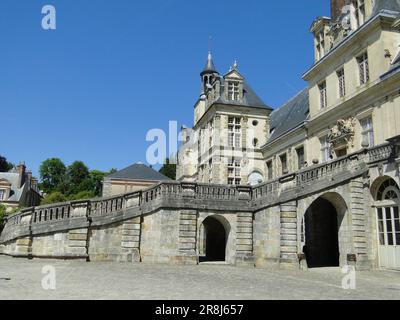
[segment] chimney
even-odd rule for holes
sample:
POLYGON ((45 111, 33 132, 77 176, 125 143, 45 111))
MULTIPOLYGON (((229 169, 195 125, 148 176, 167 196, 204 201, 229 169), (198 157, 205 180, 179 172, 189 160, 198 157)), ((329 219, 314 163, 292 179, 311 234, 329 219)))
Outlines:
POLYGON ((25 181, 25 175, 26 167, 24 163, 20 163, 16 168, 19 175, 18 182, 18 188, 20 188, 24 185, 25 181))
POLYGON ((339 17, 340 17, 342 13, 342 9, 348 2, 348 0, 331 0, 331 18, 332 22, 336 22, 339 17))

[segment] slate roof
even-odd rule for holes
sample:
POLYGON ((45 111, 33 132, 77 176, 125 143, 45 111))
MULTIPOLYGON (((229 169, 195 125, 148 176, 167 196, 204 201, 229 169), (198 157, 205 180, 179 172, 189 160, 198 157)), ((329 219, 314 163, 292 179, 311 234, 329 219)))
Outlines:
POLYGON ((24 190, 26 183, 20 188, 18 188, 19 174, 15 172, 9 171, 11 172, 0 173, 0 180, 4 179, 8 181, 11 185, 11 189, 12 193, 10 197, 11 198, 6 199, 6 201, 12 201, 19 202, 24 190))
POLYGON ((167 177, 153 169, 141 163, 137 163, 130 166, 117 172, 107 176, 106 179, 111 179, 142 180, 155 181, 159 181, 172 180, 167 177))
POLYGON ((203 75, 207 73, 217 73, 217 71, 214 64, 212 57, 211 52, 208 55, 208 59, 206 64, 202 72, 201 71, 201 75, 203 75))
MULTIPOLYGON (((243 84, 244 94, 243 99, 239 101, 233 101, 225 99, 225 85, 221 86, 221 93, 219 99, 218 99, 213 103, 223 104, 243 106, 247 107, 262 108, 273 110, 270 106, 266 105, 262 100, 255 92, 245 80, 243 84)), ((225 81, 223 77, 220 78, 221 82, 223 85, 225 81)))
POLYGON ((274 141, 288 132, 294 129, 305 122, 309 116, 309 98, 308 87, 299 93, 294 97, 286 103, 271 113, 270 120, 270 126, 272 134, 267 142, 270 143, 274 141))
POLYGON ((375 0, 375 4, 372 15, 373 16, 377 15, 379 12, 383 10, 394 11, 400 12, 400 0, 375 0))

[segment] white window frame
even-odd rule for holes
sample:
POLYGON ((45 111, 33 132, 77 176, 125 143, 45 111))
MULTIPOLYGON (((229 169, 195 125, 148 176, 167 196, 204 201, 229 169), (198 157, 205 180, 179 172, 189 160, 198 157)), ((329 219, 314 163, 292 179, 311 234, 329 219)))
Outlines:
POLYGON ((273 161, 272 159, 266 162, 267 179, 269 180, 273 180, 274 178, 273 165, 273 161), (270 168, 269 165, 269 164, 271 164, 270 168))
POLYGON ((322 163, 326 162, 330 160, 330 148, 328 138, 327 136, 320 138, 321 150, 321 161, 322 163))
POLYGON ((316 46, 317 52, 317 56, 318 60, 322 59, 325 55, 325 38, 323 30, 322 32, 318 33, 316 36, 317 45, 316 46))
POLYGON ((365 22, 366 18, 366 11, 365 0, 353 0, 352 2, 354 9, 354 16, 357 28, 361 27, 365 22))
POLYGON ((286 153, 284 153, 279 156, 279 157, 281 169, 281 175, 284 175, 288 173, 289 171, 288 154, 286 153), (283 165, 283 164, 285 163, 286 167, 285 169, 283 165), (282 161, 283 157, 285 160, 285 162, 282 161), (284 172, 287 171, 286 173, 284 172))
POLYGON ((295 149, 296 153, 297 161, 298 170, 300 170, 304 168, 305 166, 305 150, 304 146, 300 146, 295 149), (299 150, 303 150, 303 159, 302 163, 300 163, 299 152, 299 150))
POLYGON ((374 128, 373 124, 373 120, 372 116, 370 116, 360 120, 361 130, 362 142, 366 141, 369 145, 369 147, 374 147, 375 145, 374 128))
POLYGON ((240 185, 241 183, 241 163, 240 159, 234 158, 230 158, 228 161, 228 184, 231 185, 240 185))
POLYGON ((5 199, 6 193, 6 191, 8 190, 4 189, 1 188, 0 191, 0 201, 3 201, 7 199, 5 199))
POLYGON ((233 148, 241 148, 241 139, 242 135, 241 128, 241 118, 237 117, 229 117, 228 122, 228 147, 233 148))
POLYGON ((342 68, 337 71, 338 82, 339 92, 339 97, 341 98, 345 97, 346 93, 346 86, 345 75, 344 68, 342 68))
POLYGON ((359 70, 359 81, 360 85, 363 85, 369 82, 370 78, 369 63, 369 59, 368 54, 369 53, 365 52, 364 53, 360 55, 357 58, 356 57, 359 70))
POLYGON ((239 81, 228 81, 228 100, 233 101, 239 101, 240 97, 240 85, 239 81))
POLYGON ((327 84, 325 80, 318 85, 319 94, 320 98, 320 107, 321 109, 325 109, 327 106, 327 84))

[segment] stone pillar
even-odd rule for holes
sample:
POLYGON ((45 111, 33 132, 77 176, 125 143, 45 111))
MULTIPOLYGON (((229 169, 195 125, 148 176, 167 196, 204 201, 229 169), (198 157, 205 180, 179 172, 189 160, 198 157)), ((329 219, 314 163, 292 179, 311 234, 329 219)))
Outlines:
POLYGON ((140 262, 140 248, 141 226, 141 221, 142 221, 141 217, 137 217, 130 220, 125 221, 122 227, 122 231, 121 252, 122 250, 121 259, 122 262, 133 262, 137 263, 140 262))
POLYGON ((16 240, 15 252, 14 252, 16 257, 32 257, 32 244, 31 223, 32 217, 34 213, 34 208, 29 208, 21 211, 21 218, 20 222, 18 226, 19 231, 24 233, 29 235, 28 236, 22 237, 16 240))
POLYGON ((280 263, 281 267, 288 268, 299 268, 298 255, 297 232, 297 203, 295 201, 281 204, 280 208, 281 214, 281 246, 280 263))
POLYGON ((125 204, 126 208, 136 207, 140 205, 140 192, 135 192, 137 193, 132 193, 125 196, 125 204))
POLYGON ((347 263, 356 263, 357 268, 369 268, 368 256, 367 251, 366 216, 365 213, 369 211, 365 207, 367 202, 365 197, 364 188, 364 183, 363 178, 357 178, 350 182, 351 197, 350 208, 352 224, 353 244, 354 249, 353 258, 357 261, 347 261, 347 263))
POLYGON ((236 256, 235 258, 237 266, 250 266, 254 267, 255 263, 253 247, 253 213, 250 212, 246 213, 237 213, 237 221, 236 244, 236 256))
POLYGON ((88 250, 88 235, 89 225, 88 218, 89 201, 77 201, 71 203, 70 223, 72 228, 68 233, 68 240, 67 257, 73 259, 89 259, 88 250), (80 226, 80 229, 74 229, 73 227, 75 224, 80 226), (81 227, 87 225, 85 227, 81 227))
POLYGON ((196 251, 197 233, 197 227, 198 215, 196 210, 183 210, 180 212, 179 231, 179 252, 178 263, 187 264, 198 264, 198 256, 196 251))

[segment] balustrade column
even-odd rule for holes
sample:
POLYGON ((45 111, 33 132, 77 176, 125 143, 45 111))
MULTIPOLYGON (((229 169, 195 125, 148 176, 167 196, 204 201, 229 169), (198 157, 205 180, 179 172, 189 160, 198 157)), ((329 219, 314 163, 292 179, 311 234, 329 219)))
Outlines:
POLYGON ((77 201, 71 203, 70 220, 71 229, 68 233, 68 241, 67 256, 70 258, 88 259, 88 236, 89 224, 88 219, 89 201, 77 201))
POLYGON ((298 202, 294 201, 283 204, 280 206, 281 224, 281 229, 280 227, 281 235, 281 257, 280 262, 282 267, 295 268, 299 266, 298 261, 298 254, 297 231, 297 203, 298 202))
POLYGON ((121 248, 122 250, 121 261, 126 262, 140 262, 140 244, 141 236, 142 218, 139 216, 124 222, 122 228, 122 233, 121 248))
POLYGON ((34 213, 34 208, 29 208, 21 211, 20 220, 17 226, 19 233, 25 235, 25 236, 18 238, 16 242, 15 252, 15 256, 28 257, 32 256, 32 244, 31 225, 32 217, 34 213))
POLYGON ((237 220, 236 243, 236 265, 241 266, 254 266, 255 262, 253 247, 253 212, 242 212, 237 214, 237 220))

